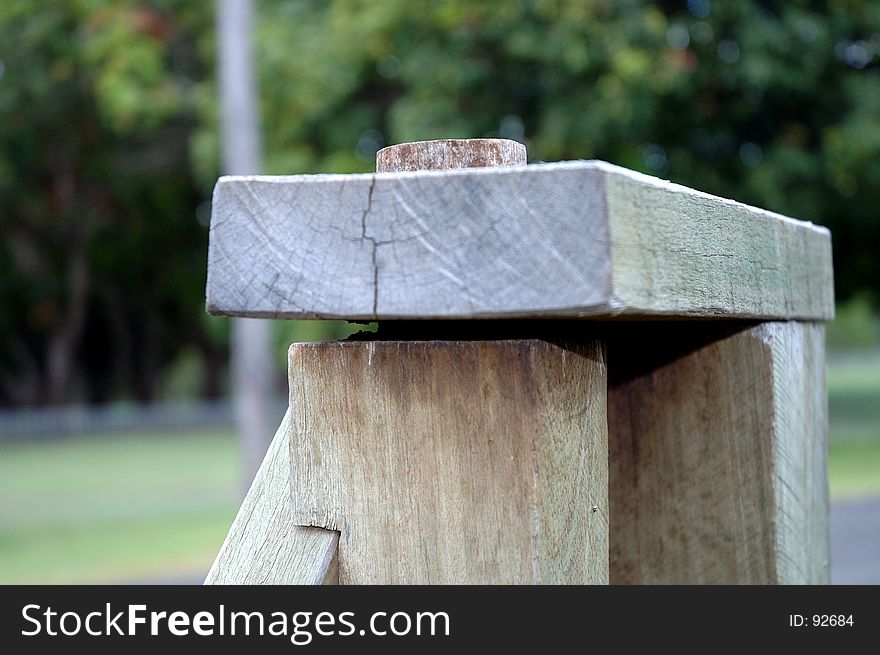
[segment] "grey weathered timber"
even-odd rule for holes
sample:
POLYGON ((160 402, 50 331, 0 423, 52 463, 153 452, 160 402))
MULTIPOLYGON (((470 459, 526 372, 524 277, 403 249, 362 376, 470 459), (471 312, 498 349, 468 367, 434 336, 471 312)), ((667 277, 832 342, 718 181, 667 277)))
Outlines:
POLYGON ((289 411, 284 418, 253 481, 252 485, 206 578, 205 584, 335 584, 338 579, 336 555, 339 533, 318 528, 296 526, 293 521, 289 493, 290 464, 288 443, 289 411))
POLYGON ((392 172, 430 170, 443 170, 482 167, 517 166, 527 164, 527 155, 525 146, 517 141, 506 139, 447 139, 404 143, 385 147, 377 152, 376 161, 376 172, 392 172))
POLYGON ((824 326, 815 323, 771 322, 749 327, 714 324, 654 328, 652 340, 640 339, 634 330, 614 338, 609 345, 609 371, 613 372, 608 391, 611 584, 792 584, 816 584, 829 582, 828 488, 826 451, 827 421, 824 376, 824 326))
POLYGON ((210 236, 207 307, 212 314, 278 318, 336 318, 359 319, 521 317, 699 317, 828 320, 834 315, 830 233, 824 228, 713 196, 596 160, 512 167, 348 175, 222 177, 215 188, 210 236))

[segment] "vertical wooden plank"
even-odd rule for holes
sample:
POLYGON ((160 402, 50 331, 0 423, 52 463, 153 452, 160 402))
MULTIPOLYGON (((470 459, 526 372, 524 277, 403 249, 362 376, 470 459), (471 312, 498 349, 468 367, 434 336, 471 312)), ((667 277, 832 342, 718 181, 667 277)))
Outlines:
POLYGON ((703 323, 652 327, 652 339, 627 328, 609 344, 610 533, 611 583, 825 583, 829 580, 828 509, 826 466, 827 419, 824 380, 824 327, 817 324, 787 322, 735 327, 703 323))
POLYGON ((295 524, 340 530, 339 577, 341 584, 400 583, 607 583, 607 466, 606 379, 603 347, 596 343, 569 349, 538 340, 503 341, 343 342, 292 345, 290 349, 291 413, 291 482, 295 524))
POLYGON ((335 556, 339 535, 331 531, 293 525, 289 498, 289 480, 290 462, 287 442, 289 411, 276 433, 235 520, 205 580, 205 584, 335 584, 338 578, 335 556))

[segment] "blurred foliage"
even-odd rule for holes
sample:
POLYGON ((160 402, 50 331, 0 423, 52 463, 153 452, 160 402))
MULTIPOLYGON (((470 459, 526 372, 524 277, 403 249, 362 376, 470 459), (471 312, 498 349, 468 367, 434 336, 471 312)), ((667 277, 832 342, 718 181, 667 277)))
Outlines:
MULTIPOLYGON (((833 228, 839 298, 858 293, 875 308, 880 304, 880 212, 880 3, 869 0, 792 1, 482 0, 259 0, 256 33, 267 173, 348 172, 372 170, 374 152, 386 143, 441 137, 501 136, 527 142, 532 161, 596 157, 833 228)), ((202 313, 208 197, 219 170, 218 113, 214 75, 213 3, 80 0, 42 3, 8 0, 0 6, 0 225, 0 332, 6 345, 0 353, 0 403, 61 400, 74 388, 96 401, 120 393, 149 398, 158 375, 187 348, 203 360, 203 393, 217 393, 218 372, 224 365, 225 323, 206 319, 202 313)), ((288 325, 280 339, 298 338, 311 328, 288 325)))
POLYGON ((196 221, 195 210, 211 189, 194 178, 187 144, 198 122, 197 105, 205 101, 196 82, 205 78, 212 64, 197 49, 198 40, 211 31, 211 16, 201 5, 162 3, 149 7, 133 2, 97 2, 90 0, 42 3, 8 0, 0 5, 0 58, 4 75, 0 79, 0 228, 4 236, 0 252, 0 332, 5 346, 0 351, 0 397, 7 402, 69 401, 75 383, 88 400, 107 400, 121 391, 145 400, 154 396, 156 377, 186 343, 199 347, 205 360, 220 368, 225 358, 222 346, 206 332, 202 310, 205 269, 205 227, 196 221))

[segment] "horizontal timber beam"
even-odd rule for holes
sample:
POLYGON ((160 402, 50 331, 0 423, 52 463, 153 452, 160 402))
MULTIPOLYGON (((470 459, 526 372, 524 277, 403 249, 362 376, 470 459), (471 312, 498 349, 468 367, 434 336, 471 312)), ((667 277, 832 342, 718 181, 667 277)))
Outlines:
POLYGON ((276 318, 446 319, 536 317, 652 317, 828 320, 834 315, 830 233, 825 228, 710 195, 595 160, 510 167, 349 175, 250 176, 221 178, 215 188, 210 235, 207 307, 212 314, 276 318))

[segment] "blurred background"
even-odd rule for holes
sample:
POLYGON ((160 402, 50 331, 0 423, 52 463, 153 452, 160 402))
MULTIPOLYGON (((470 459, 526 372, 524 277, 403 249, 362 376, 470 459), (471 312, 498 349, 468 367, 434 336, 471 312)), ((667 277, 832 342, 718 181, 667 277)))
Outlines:
POLYGON ((200 582, 226 534, 250 475, 285 409, 285 346, 292 341, 344 337, 352 330, 345 322, 262 322, 259 328, 204 314, 206 251, 212 187, 221 172, 307 173, 371 171, 378 148, 396 142, 445 137, 501 136, 526 142, 531 161, 597 158, 832 228, 838 315, 827 331, 834 581, 880 583, 880 4, 872 0, 688 0, 651 3, 634 0, 270 0, 205 2, 112 0, 3 0, 0 17, 0 582, 200 582), (235 353, 247 353, 266 392, 247 399, 235 353))

